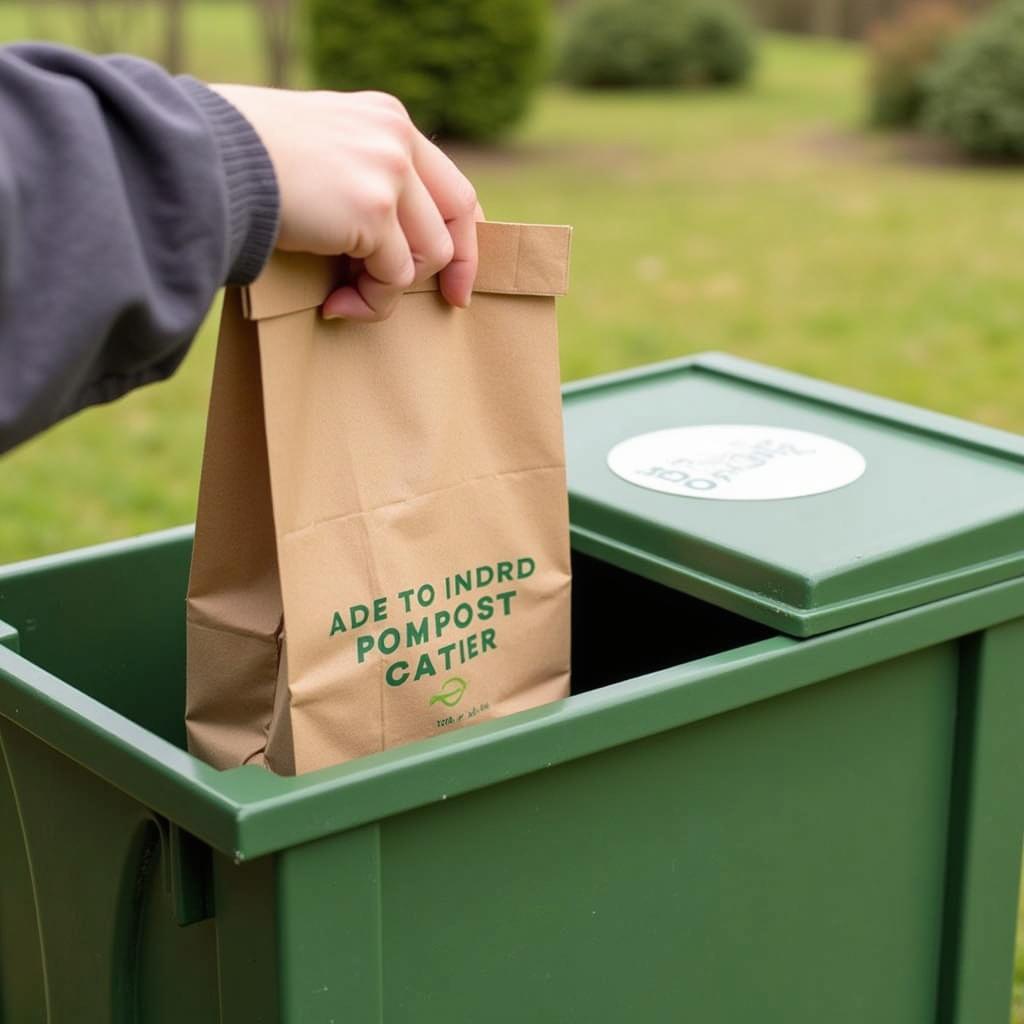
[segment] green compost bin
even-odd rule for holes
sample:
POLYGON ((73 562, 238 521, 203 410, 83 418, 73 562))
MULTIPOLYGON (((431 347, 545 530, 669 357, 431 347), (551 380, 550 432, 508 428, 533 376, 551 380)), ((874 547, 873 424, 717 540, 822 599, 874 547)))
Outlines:
POLYGON ((1024 693, 1024 443, 1018 438, 725 357, 706 356, 569 386, 565 398, 575 568, 573 696, 556 704, 289 780, 250 766, 218 773, 187 755, 184 743, 184 596, 192 535, 185 529, 12 566, 0 571, 0 945, 0 1020, 4 1024, 137 1022, 341 1024, 621 1024, 628 1021, 715 1024, 1007 1024, 1021 850, 1024 693))

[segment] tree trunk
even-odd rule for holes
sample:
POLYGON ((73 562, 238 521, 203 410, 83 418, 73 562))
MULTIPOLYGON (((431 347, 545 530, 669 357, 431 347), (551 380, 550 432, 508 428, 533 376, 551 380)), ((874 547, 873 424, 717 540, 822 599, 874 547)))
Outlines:
POLYGON ((812 6, 812 31, 817 35, 837 37, 842 36, 844 7, 842 0, 815 0, 812 6))
POLYGON ((265 50, 265 69, 267 84, 281 88, 287 85, 291 52, 291 0, 260 0, 260 12, 265 50))
POLYGON ((167 70, 175 75, 179 73, 184 69, 185 55, 184 27, 185 15, 185 0, 163 0, 164 14, 163 62, 167 70))
POLYGON ((143 0, 78 0, 82 29, 82 36, 87 48, 100 53, 110 52, 119 49, 129 49, 129 30, 143 0))

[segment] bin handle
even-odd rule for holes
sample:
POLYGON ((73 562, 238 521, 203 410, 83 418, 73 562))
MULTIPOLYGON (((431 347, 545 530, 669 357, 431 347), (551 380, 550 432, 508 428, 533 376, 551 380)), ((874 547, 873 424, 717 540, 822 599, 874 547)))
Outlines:
POLYGON ((205 843, 167 819, 154 814, 152 818, 160 834, 162 872, 164 888, 171 898, 174 918, 178 926, 187 926, 213 917, 212 876, 211 850, 205 843))

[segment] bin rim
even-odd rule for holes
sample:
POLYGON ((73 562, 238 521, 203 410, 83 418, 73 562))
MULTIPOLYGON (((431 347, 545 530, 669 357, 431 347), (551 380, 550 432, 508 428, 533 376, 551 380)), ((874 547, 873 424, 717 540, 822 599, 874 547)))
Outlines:
MULTIPOLYGON (((254 765, 219 772, 4 646, 5 630, 0 623, 0 714, 149 808, 238 862, 263 856, 692 723, 1017 618, 1024 617, 1024 577, 997 584, 802 641, 781 635, 584 693, 559 702, 292 778, 275 776, 254 765)), ((186 543, 193 528, 184 527, 4 567, 0 579, 54 560, 107 556, 139 546, 186 543)))

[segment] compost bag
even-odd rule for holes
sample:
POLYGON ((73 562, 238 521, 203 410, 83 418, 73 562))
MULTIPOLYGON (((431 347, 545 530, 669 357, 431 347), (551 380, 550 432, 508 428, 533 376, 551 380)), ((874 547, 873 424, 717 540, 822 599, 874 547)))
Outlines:
POLYGON ((225 295, 211 396, 188 598, 187 728, 190 751, 220 769, 254 762, 282 774, 301 773, 558 699, 568 694, 570 577, 566 488, 554 298, 566 290, 570 231, 563 227, 486 223, 478 225, 480 268, 470 308, 452 308, 441 298, 435 279, 409 289, 388 321, 370 324, 322 318, 318 306, 344 276, 345 260, 277 253, 256 283, 225 295))

